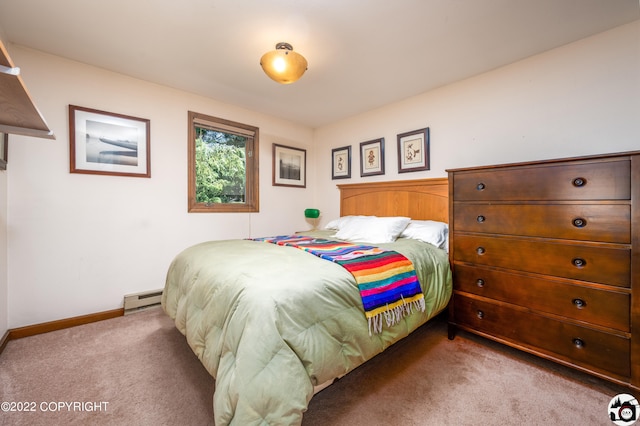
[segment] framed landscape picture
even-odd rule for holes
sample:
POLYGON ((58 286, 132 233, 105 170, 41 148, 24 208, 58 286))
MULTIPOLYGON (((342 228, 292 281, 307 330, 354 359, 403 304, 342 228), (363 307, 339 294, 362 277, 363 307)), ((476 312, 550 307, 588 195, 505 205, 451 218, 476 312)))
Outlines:
POLYGON ((273 165, 272 182, 273 186, 306 187, 306 150, 281 145, 277 144, 273 144, 273 165))
POLYGON ((71 105, 69 106, 70 140, 70 173, 77 173, 128 176, 137 177, 150 177, 150 120, 71 105))

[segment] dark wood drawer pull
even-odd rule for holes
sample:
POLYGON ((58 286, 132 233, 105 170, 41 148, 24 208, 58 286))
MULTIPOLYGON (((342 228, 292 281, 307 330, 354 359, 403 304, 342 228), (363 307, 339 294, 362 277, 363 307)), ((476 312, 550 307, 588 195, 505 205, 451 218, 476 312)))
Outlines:
POLYGON ((478 223, 481 223, 485 221, 485 216, 481 215, 477 216, 477 219, 476 219, 478 223))
POLYGON ((574 258, 572 261, 572 263, 575 267, 580 268, 582 268, 586 266, 587 261, 581 258, 574 258))
POLYGON ((484 247, 477 247, 476 251, 478 255, 483 255, 485 252, 486 251, 484 247))
POLYGON ((573 226, 577 227, 578 228, 584 228, 587 224, 587 223, 586 219, 582 218, 574 218, 572 222, 573 226))
POLYGON ((579 348, 583 348, 585 345, 585 343, 582 339, 578 338, 574 338, 572 341, 575 347, 579 348))
POLYGON ((485 184, 481 182, 477 184, 476 189, 480 191, 485 189, 485 184))
POLYGON ((477 311, 477 316, 479 319, 483 319, 484 317, 484 312, 480 310, 477 311))
POLYGON ((586 307, 586 303, 584 300, 577 298, 576 298, 571 301, 576 308, 581 309, 585 307, 586 307))
POLYGON ((586 179, 581 177, 576 177, 578 178, 573 179, 572 184, 576 187, 582 187, 586 185, 587 184, 587 180, 586 179))
POLYGON ((478 287, 484 287, 485 283, 483 279, 477 279, 476 283, 478 287))

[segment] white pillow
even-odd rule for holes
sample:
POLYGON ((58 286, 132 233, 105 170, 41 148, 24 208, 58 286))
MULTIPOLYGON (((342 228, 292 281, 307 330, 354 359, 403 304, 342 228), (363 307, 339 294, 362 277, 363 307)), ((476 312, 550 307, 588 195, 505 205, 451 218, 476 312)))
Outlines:
POLYGON ((353 216, 348 220, 340 224, 340 228, 333 237, 340 239, 350 241, 362 242, 374 244, 394 242, 405 228, 406 228, 410 221, 409 217, 388 217, 366 216, 353 216))
POLYGON ((428 243, 445 250, 448 248, 448 224, 442 222, 427 220, 421 221, 413 220, 408 224, 399 237, 415 239, 428 243))
POLYGON ((337 219, 332 220, 328 223, 325 225, 324 229, 329 230, 338 230, 352 219, 352 218, 357 217, 362 217, 360 216, 344 216, 337 219))

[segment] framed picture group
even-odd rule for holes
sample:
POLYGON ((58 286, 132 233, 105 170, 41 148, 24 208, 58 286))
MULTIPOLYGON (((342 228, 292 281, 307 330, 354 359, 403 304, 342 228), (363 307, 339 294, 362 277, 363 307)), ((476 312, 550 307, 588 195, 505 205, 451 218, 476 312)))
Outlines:
MULTIPOLYGON (((69 105, 70 157, 70 173, 79 173, 128 176, 141 177, 150 177, 150 120, 116 113, 69 105)), ((397 134, 397 161, 398 173, 422 171, 430 169, 430 140, 429 127, 397 134)), ((306 150, 273 143, 272 185, 306 188, 306 150)), ((359 143, 360 176, 364 177, 385 175, 385 138, 382 137, 359 143)), ((352 145, 331 149, 331 179, 347 179, 352 177, 352 145)), ((6 167, 8 138, 6 134, 0 133, 0 169, 6 167)))
MULTIPOLYGON (((430 142, 429 127, 398 134, 397 141, 398 173, 430 170, 430 142)), ((379 138, 359 143, 360 176, 365 177, 385 174, 385 138, 379 138)), ((351 145, 332 149, 332 179, 343 179, 351 177, 351 145)))

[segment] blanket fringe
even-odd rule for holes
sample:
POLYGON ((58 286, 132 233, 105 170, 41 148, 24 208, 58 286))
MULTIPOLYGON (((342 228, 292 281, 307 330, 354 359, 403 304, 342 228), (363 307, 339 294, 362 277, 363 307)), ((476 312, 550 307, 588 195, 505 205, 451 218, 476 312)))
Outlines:
POLYGON ((425 301, 423 297, 407 303, 402 296, 402 304, 394 308, 390 308, 374 316, 368 318, 368 327, 369 335, 381 333, 383 328, 383 316, 386 321, 387 327, 391 327, 398 323, 406 316, 412 313, 414 309, 423 312, 425 311, 425 301))
POLYGON ((369 336, 372 336, 372 327, 373 329, 373 334, 378 334, 382 332, 382 328, 383 324, 382 322, 383 318, 383 314, 379 314, 372 317, 369 317, 368 320, 369 336))

